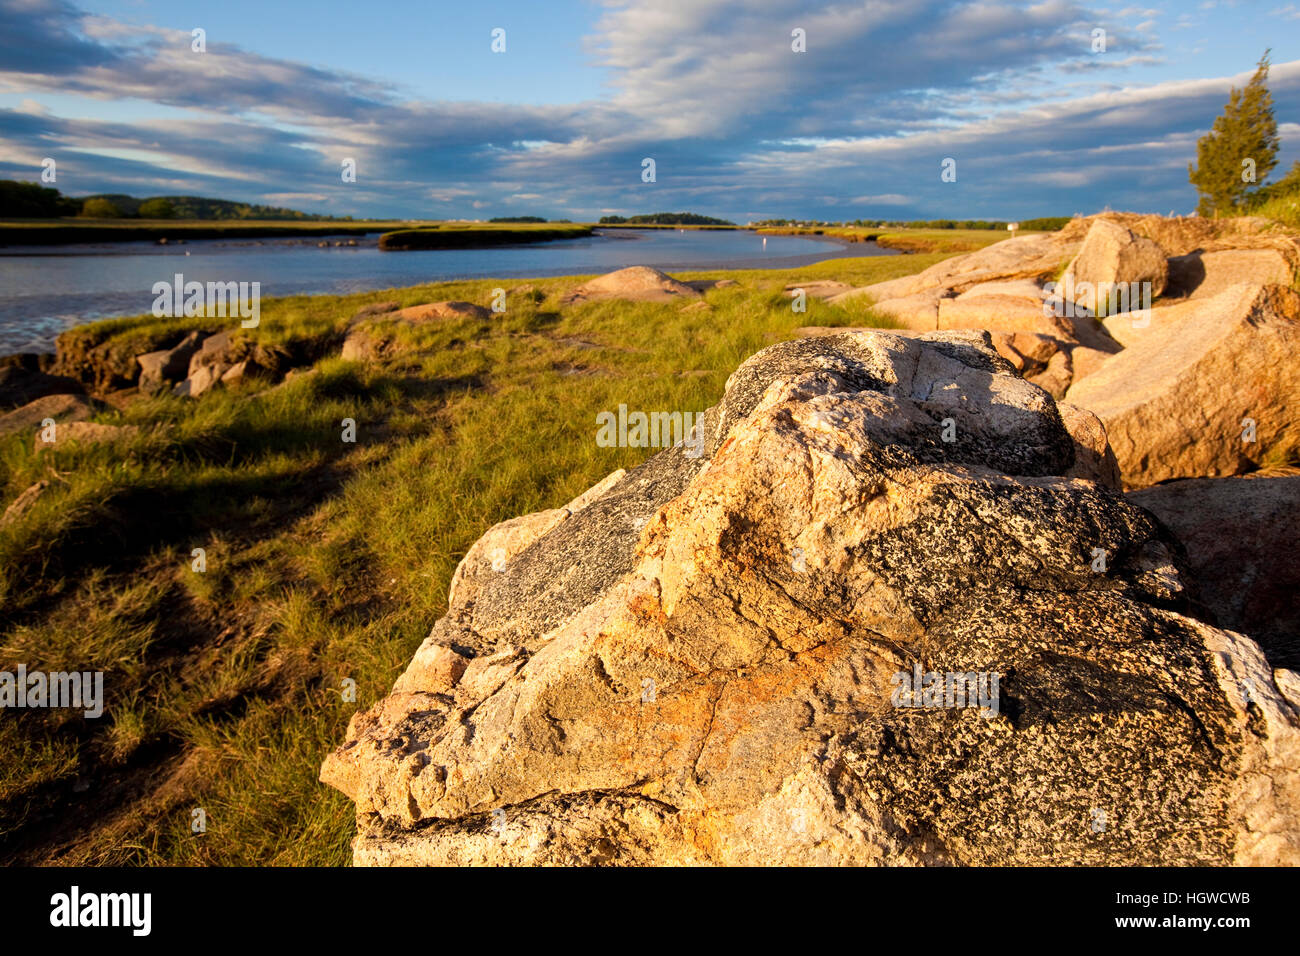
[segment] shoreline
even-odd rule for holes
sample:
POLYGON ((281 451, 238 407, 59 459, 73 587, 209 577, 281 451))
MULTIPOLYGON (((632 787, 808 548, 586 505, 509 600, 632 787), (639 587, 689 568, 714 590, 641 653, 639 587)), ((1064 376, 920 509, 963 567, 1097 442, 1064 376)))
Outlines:
MULTIPOLYGON (((847 243, 831 237, 801 237, 818 240, 826 247, 814 253, 792 256, 717 260, 701 259, 636 263, 645 264, 669 273, 775 272, 819 265, 837 260, 893 259, 906 253, 864 243, 847 243)), ((386 284, 381 277, 356 281, 372 286, 344 291, 315 287, 309 291, 279 291, 265 288, 263 304, 290 298, 329 300, 348 295, 384 292, 399 294, 428 285, 499 282, 510 286, 539 281, 580 281, 602 273, 565 267, 558 270, 530 270, 511 274, 511 270, 487 270, 481 275, 466 274, 432 279, 427 283, 386 284)), ((73 309, 23 321, 23 331, 10 335, 0 326, 0 355, 49 352, 54 349, 54 339, 69 330, 107 321, 129 319, 146 315, 142 310, 124 308, 103 310, 91 316, 73 309), (71 324, 64 324, 72 315, 77 317, 71 324)), ((631 240, 641 238, 624 234, 613 238, 631 240)), ((31 253, 35 255, 58 255, 51 251, 31 253)), ((178 267, 189 259, 177 258, 178 267)), ((113 255, 110 250, 97 255, 113 255)))

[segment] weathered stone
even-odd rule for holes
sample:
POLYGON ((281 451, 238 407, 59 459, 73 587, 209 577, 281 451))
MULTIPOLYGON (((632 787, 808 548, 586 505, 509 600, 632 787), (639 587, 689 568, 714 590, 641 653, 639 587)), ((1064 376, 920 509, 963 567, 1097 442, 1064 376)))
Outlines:
POLYGON ((236 363, 222 373, 220 379, 222 385, 228 387, 238 387, 243 384, 254 381, 267 381, 270 377, 270 373, 253 359, 246 359, 236 363))
POLYGON ((1278 284, 1289 285, 1293 279, 1294 265, 1279 248, 1259 248, 1255 249, 1230 249, 1208 252, 1195 252, 1169 259, 1169 280, 1164 293, 1166 297, 1202 298, 1217 295, 1229 287, 1242 284, 1255 285, 1278 284))
POLYGON ((190 363, 203 340, 203 334, 197 331, 191 331, 181 342, 172 348, 152 352, 137 356, 136 360, 142 369, 137 386, 144 392, 155 392, 187 377, 190 363))
POLYGON ((1257 469, 1275 447, 1300 446, 1300 428, 1295 421, 1295 409, 1300 406, 1300 376, 1296 368, 1300 337, 1300 295, 1279 286, 1266 286, 1236 299, 1238 306, 1230 313, 1201 304, 1152 311, 1152 330, 1067 390, 1066 399, 1097 414, 1104 422, 1127 488, 1139 488, 1173 478, 1229 476, 1257 469), (1173 324, 1156 325, 1158 312, 1185 309, 1185 317, 1173 324), (1243 440, 1249 433, 1248 419, 1254 424, 1253 441, 1243 440))
POLYGON ((1096 372, 1117 350, 1105 351, 1080 345, 1070 349, 1070 357, 1072 369, 1071 384, 1080 380, 1096 372))
POLYGON ((413 306, 389 313, 376 315, 367 321, 360 312, 350 325, 340 353, 344 359, 364 361, 382 358, 395 348, 394 333, 396 329, 445 319, 471 319, 485 322, 494 314, 484 307, 461 301, 440 301, 413 306))
POLYGON ((1163 293, 1168 277, 1168 267, 1165 251, 1153 240, 1138 236, 1122 226, 1104 219, 1097 219, 1092 224, 1077 255, 1067 269, 1061 283, 1063 294, 1101 313, 1103 300, 1109 302, 1110 290, 1125 286, 1149 284, 1151 299, 1163 293))
POLYGON ((321 776, 357 802, 356 864, 576 863, 639 864, 1271 864, 1300 862, 1300 724, 1289 671, 1275 679, 1254 642, 1189 618, 1175 544, 1148 514, 1099 482, 1067 476, 1098 454, 1100 427, 1018 377, 981 333, 861 333, 783 342, 750 358, 729 379, 721 403, 704 414, 702 458, 672 447, 596 489, 568 516, 545 513, 490 530, 399 690, 356 717, 321 776), (997 694, 914 708, 898 697, 912 671, 999 676, 997 694))
POLYGON ((1047 278, 1057 273, 1079 247, 1078 239, 1066 240, 1061 233, 1022 236, 995 243, 977 251, 944 260, 917 274, 853 289, 830 299, 833 304, 864 295, 876 302, 902 299, 921 293, 930 293, 941 297, 955 295, 986 283, 1047 278))
POLYGON ((485 307, 462 301, 440 301, 417 305, 399 310, 386 317, 412 323, 424 322, 438 319, 467 318, 486 320, 491 318, 492 312, 485 307))
POLYGON ((1118 463, 1110 447, 1104 425, 1097 416, 1085 409, 1058 401, 1057 408, 1063 423, 1074 444, 1075 462, 1065 473, 1065 477, 1079 477, 1098 482, 1114 490, 1121 490, 1122 486, 1118 463))
POLYGON ((1003 279, 978 283, 962 292, 956 297, 960 299, 972 299, 987 296, 1003 296, 1034 301, 1040 303, 1046 298, 1045 288, 1033 279, 1003 279))
POLYGON ((1047 336, 1064 341, 1074 341, 1074 324, 1069 320, 1044 307, 1043 300, 995 294, 986 294, 974 297, 945 298, 939 301, 938 318, 939 329, 984 329, 990 331, 1015 333, 1026 332, 1047 336))
POLYGON ((52 419, 56 422, 82 421, 94 414, 97 410, 94 404, 83 396, 67 394, 56 394, 40 398, 0 416, 0 436, 6 435, 38 427, 47 419, 52 419))
POLYGON ((359 325, 349 331, 342 345, 341 356, 344 360, 365 361, 378 357, 386 340, 376 334, 374 330, 365 325, 359 325))
POLYGON ((193 376, 200 368, 210 365, 224 364, 228 366, 231 362, 230 351, 234 342, 230 330, 226 330, 204 337, 200 346, 193 353, 188 364, 187 376, 193 376))
POLYGON ((189 376, 174 387, 173 394, 182 397, 196 398, 220 384, 222 377, 232 366, 222 362, 218 361, 194 366, 189 376))
POLYGON ((633 266, 592 279, 563 296, 560 301, 564 305, 609 299, 658 302, 673 301, 683 297, 689 298, 699 296, 700 292, 656 269, 643 266, 633 266))
POLYGON ((1148 339, 1160 341, 1179 335, 1179 328, 1189 320, 1213 318, 1227 324, 1234 322, 1257 296, 1260 287, 1245 284, 1230 286, 1213 296, 1196 298, 1161 307, 1109 316, 1102 323, 1107 334, 1126 348, 1148 339))
POLYGON ((1130 501, 1156 514, 1175 534, 1186 550, 1187 565, 1200 597, 1219 626, 1247 634, 1260 644, 1272 666, 1300 670, 1300 562, 1295 559, 1296 542, 1300 539, 1300 473, 1258 473, 1243 477, 1189 479, 1161 484, 1128 494, 1130 501))
POLYGON ((990 335, 995 348, 1023 377, 1047 391, 1055 398, 1061 398, 1071 383, 1072 369, 1068 344, 1057 338, 1047 335, 1029 332, 991 332, 990 335))
POLYGON ((0 517, 0 528, 4 528, 19 521, 36 503, 50 485, 50 481, 42 479, 27 488, 12 502, 7 506, 4 512, 0 517))
MULTIPOLYGON (((904 297, 875 302, 871 306, 872 311, 878 315, 888 319, 904 329, 915 331, 933 331, 937 329, 940 300, 935 293, 920 293, 904 297)), ((848 300, 839 295, 828 300, 831 304, 840 304, 848 300)))

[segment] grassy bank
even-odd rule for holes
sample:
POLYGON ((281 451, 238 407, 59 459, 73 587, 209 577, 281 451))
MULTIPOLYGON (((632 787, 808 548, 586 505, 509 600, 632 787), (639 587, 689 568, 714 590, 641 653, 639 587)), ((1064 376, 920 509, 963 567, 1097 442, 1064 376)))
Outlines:
MULTIPOLYGON (((362 305, 390 298, 407 305, 450 298, 488 304, 495 281, 460 282, 342 297, 301 297, 264 301, 260 328, 240 332, 267 346, 320 356, 315 374, 247 391, 216 391, 199 399, 139 398, 94 420, 139 426, 139 432, 104 445, 64 445, 36 455, 30 431, 0 439, 0 491, 6 504, 39 479, 52 483, 33 509, 0 534, 0 670, 103 670, 106 712, 97 720, 67 711, 5 711, 0 731, 0 861, 102 864, 341 864, 349 861, 353 806, 315 780, 324 754, 342 740, 349 717, 385 694, 444 607, 450 575, 470 544, 497 520, 563 503, 616 468, 633 466, 651 451, 596 447, 595 413, 618 407, 696 411, 718 401, 726 378, 745 357, 809 324, 872 324, 870 312, 809 301, 807 314, 793 314, 781 286, 823 277, 865 284, 920 270, 942 255, 844 259, 793 270, 681 273, 681 278, 737 278, 739 285, 706 292, 707 309, 683 310, 679 304, 601 302, 560 309, 555 300, 582 279, 511 280, 507 312, 488 321, 448 320, 403 330, 403 351, 386 362, 356 363, 336 357, 346 323, 362 305), (344 418, 356 420, 356 443, 341 441, 344 418), (195 809, 206 813, 207 833, 190 832, 195 809), (192 570, 195 548, 206 550, 206 571, 192 570), (356 682, 356 701, 344 700, 345 678, 356 682)), ((136 343, 203 319, 117 319, 81 329, 87 342, 136 343)))
POLYGON ((387 232, 380 237, 379 245, 382 250, 403 250, 471 248, 531 242, 541 242, 583 238, 592 235, 592 227, 588 225, 566 224, 488 224, 444 223, 435 225, 387 232))
POLYGON ((898 249, 910 253, 942 253, 953 254, 973 251, 1009 238, 1006 231, 986 229, 890 229, 884 230, 860 227, 813 227, 773 226, 754 229, 757 233, 768 235, 806 235, 823 236, 849 242, 862 242, 873 241, 882 247, 898 249))

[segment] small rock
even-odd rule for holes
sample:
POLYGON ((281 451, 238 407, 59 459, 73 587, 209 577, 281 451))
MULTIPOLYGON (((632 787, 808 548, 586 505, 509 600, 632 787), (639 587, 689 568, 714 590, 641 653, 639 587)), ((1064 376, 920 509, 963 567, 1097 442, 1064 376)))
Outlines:
POLYGON ((252 359, 246 359, 234 364, 221 375, 220 382, 227 387, 235 387, 247 382, 258 380, 265 381, 270 377, 268 371, 252 359))
POLYGON ((31 509, 50 484, 49 480, 40 480, 23 491, 5 510, 0 519, 0 528, 6 527, 18 521, 25 513, 31 509))
POLYGON ((188 364, 187 375, 192 376, 198 368, 204 365, 224 360, 227 353, 232 345, 232 333, 228 329, 223 331, 204 337, 200 346, 192 355, 188 364))
POLYGON ((67 394, 56 394, 37 399, 21 407, 0 416, 0 435, 7 435, 37 427, 47 419, 52 419, 56 422, 84 421, 98 410, 93 402, 82 396, 67 394))
POLYGON ((135 358, 142 370, 137 385, 142 392, 150 393, 161 389, 186 377, 191 360, 203 341, 203 334, 197 331, 190 331, 182 341, 172 348, 143 354, 135 358))
POLYGON ((561 298, 561 304, 566 305, 590 301, 613 299, 657 302, 672 301, 683 297, 692 298, 700 296, 700 292, 656 269, 643 266, 633 266, 604 275, 588 281, 561 298))

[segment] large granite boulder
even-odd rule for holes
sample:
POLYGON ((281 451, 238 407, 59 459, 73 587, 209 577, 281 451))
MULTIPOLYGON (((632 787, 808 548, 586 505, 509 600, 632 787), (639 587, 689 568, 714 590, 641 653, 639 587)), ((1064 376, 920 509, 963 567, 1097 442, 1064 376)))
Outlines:
MULTIPOLYGON (((1273 452, 1300 445, 1300 429, 1295 414, 1300 405, 1300 375, 1297 368, 1300 339, 1300 295, 1280 285, 1227 291, 1215 299, 1151 311, 1150 329, 1136 330, 1127 347, 1067 390, 1066 400, 1095 412, 1105 424, 1127 488, 1140 488, 1173 478, 1229 476, 1257 469, 1273 452)), ((1122 326, 1130 320, 1120 315, 1112 320, 1122 326)))
MULTIPOLYGON (((1108 309, 1112 291, 1124 286, 1125 294, 1131 288, 1148 289, 1151 300, 1163 293, 1168 277, 1168 265, 1165 251, 1153 240, 1138 236, 1122 226, 1104 219, 1097 219, 1092 224, 1077 255, 1067 268, 1061 282, 1063 293, 1073 301, 1099 313, 1118 310, 1121 299, 1116 297, 1117 309, 1108 309)), ((1131 309, 1134 304, 1129 300, 1123 302, 1131 309)), ((1139 301, 1146 301, 1146 295, 1141 295, 1139 301)))
POLYGON ((612 272, 588 281, 561 297, 560 302, 565 305, 610 299, 634 301, 667 302, 682 299, 698 298, 701 294, 698 290, 656 269, 643 266, 634 266, 612 272))
POLYGON ((1054 275, 1079 247, 1078 240, 1064 241, 1059 233, 1024 235, 998 242, 976 251, 946 259, 916 274, 852 289, 833 296, 827 301, 836 304, 864 295, 877 303, 911 296, 921 293, 933 293, 942 297, 959 294, 984 283, 1046 278, 1054 275))
POLYGON ((1128 500, 1154 513, 1172 530, 1185 547, 1187 563, 1201 599, 1219 626, 1248 634, 1260 644, 1273 666, 1300 671, 1300 562, 1296 558, 1296 543, 1300 538, 1300 470, 1293 469, 1274 472, 1265 471, 1242 477, 1189 479, 1169 482, 1129 493, 1128 500))
POLYGON ((1205 252, 1199 251, 1168 259, 1169 279, 1164 295, 1168 298, 1202 298, 1216 295, 1233 285, 1291 284, 1297 263, 1278 248, 1245 248, 1205 252))
POLYGON ((777 344, 745 361, 702 422, 703 455, 676 446, 608 479, 567 507, 498 525, 464 558, 447 609, 390 695, 352 719, 346 743, 325 762, 321 776, 357 802, 357 864, 1085 864, 1300 863, 1300 699, 1294 673, 1273 674, 1253 641, 1190 618, 1177 545, 1152 517, 1100 481, 1096 418, 1060 409, 1048 394, 1018 377, 983 334, 852 332, 777 344))

